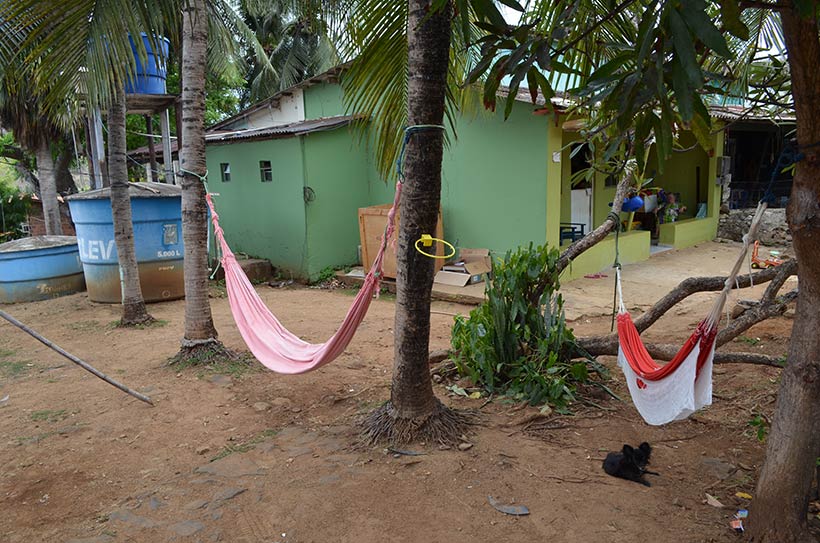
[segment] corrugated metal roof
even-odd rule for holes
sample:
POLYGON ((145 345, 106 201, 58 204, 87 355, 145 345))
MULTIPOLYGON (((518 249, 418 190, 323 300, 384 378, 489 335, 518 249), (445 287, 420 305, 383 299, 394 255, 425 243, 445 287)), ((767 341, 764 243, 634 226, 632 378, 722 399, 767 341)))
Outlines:
POLYGON ((710 114, 714 117, 722 120, 735 121, 741 121, 745 120, 752 121, 766 121, 779 122, 777 121, 795 122, 797 118, 793 115, 774 114, 756 109, 738 105, 727 105, 723 106, 717 105, 713 105, 708 107, 710 114))
POLYGON ((206 134, 206 142, 210 144, 231 142, 240 140, 265 139, 292 137, 310 133, 338 128, 349 124, 363 117, 355 115, 345 115, 313 119, 263 128, 238 130, 223 132, 210 132, 206 134))

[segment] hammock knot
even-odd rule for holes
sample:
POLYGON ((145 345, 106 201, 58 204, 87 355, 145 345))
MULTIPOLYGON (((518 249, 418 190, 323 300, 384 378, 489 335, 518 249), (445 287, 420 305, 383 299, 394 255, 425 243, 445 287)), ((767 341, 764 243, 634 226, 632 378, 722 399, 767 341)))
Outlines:
POLYGON ((197 174, 196 172, 191 171, 184 168, 180 167, 176 174, 179 177, 183 177, 186 175, 190 175, 195 177, 199 179, 202 183, 206 183, 208 175, 208 170, 206 170, 204 175, 197 174))
POLYGON ((622 226, 621 228, 620 216, 619 214, 614 212, 615 211, 610 211, 607 216, 607 219, 612 220, 614 225, 614 229, 616 232, 621 230, 622 226))

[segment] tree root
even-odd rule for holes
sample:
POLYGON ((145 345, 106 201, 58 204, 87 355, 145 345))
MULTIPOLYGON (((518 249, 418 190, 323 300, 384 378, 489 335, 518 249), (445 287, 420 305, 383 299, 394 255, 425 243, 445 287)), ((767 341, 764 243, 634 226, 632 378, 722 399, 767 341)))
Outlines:
POLYGON ((431 414, 423 418, 401 418, 389 400, 367 416, 362 422, 361 441, 367 445, 373 445, 381 443, 388 443, 392 445, 402 445, 415 441, 421 441, 437 443, 444 445, 455 445, 460 442, 460 438, 470 426, 476 424, 478 415, 474 412, 451 409, 442 404, 439 400, 435 400, 436 404, 431 414))
POLYGON ((227 348, 219 340, 213 339, 211 340, 182 346, 177 354, 168 360, 168 365, 184 367, 210 365, 229 362, 242 362, 249 363, 249 358, 247 354, 238 352, 227 348))

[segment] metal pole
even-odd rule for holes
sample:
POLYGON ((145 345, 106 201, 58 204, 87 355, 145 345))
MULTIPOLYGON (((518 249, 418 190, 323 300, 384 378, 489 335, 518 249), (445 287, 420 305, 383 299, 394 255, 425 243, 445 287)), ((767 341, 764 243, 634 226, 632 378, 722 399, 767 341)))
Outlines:
POLYGON ((95 124, 93 112, 86 118, 86 140, 87 138, 86 155, 90 169, 91 187, 94 189, 102 188, 102 176, 99 164, 96 159, 96 143, 95 132, 93 128, 95 124))
POLYGON ((160 123, 163 151, 163 156, 165 179, 165 183, 172 184, 176 184, 174 176, 174 172, 170 133, 170 123, 168 110, 167 109, 160 113, 160 123))
POLYGON ((96 376, 119 389, 140 400, 153 406, 152 400, 148 397, 135 391, 107 376, 80 359, 64 350, 0 309, 0 316, 12 324, 30 335, 45 345, 96 376))
POLYGON ((95 108, 94 115, 94 124, 93 126, 95 142, 95 158, 100 172, 100 179, 102 180, 101 187, 106 187, 110 186, 108 174, 105 150, 105 142, 103 134, 102 114, 99 108, 95 108))

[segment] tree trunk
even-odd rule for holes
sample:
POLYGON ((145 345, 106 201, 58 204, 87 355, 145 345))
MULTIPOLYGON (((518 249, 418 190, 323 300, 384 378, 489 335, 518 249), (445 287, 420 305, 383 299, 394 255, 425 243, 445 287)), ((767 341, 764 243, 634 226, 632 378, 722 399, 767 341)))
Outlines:
POLYGON ((70 166, 74 155, 74 149, 72 140, 68 138, 63 141, 63 149, 58 156, 55 166, 56 183, 57 191, 62 194, 73 194, 78 192, 75 182, 70 170, 70 166))
POLYGON ((216 342, 217 332, 214 326, 208 296, 207 213, 205 198, 205 187, 199 176, 204 176, 206 172, 204 127, 206 50, 207 46, 208 17, 204 0, 191 0, 183 10, 182 98, 182 134, 185 145, 179 149, 180 165, 185 174, 182 180, 182 209, 184 252, 184 274, 186 302, 184 336, 182 342, 183 348, 216 342))
POLYGON ((406 148, 397 253, 397 287, 392 388, 390 401, 370 415, 365 423, 365 438, 372 442, 384 440, 399 443, 420 439, 443 442, 455 442, 466 420, 463 415, 446 409, 434 396, 428 363, 430 323, 430 300, 434 270, 434 261, 418 252, 414 245, 421 235, 435 232, 440 204, 441 178, 444 132, 439 127, 443 123, 449 61, 451 13, 450 5, 431 13, 431 0, 409 0, 407 28, 408 42, 408 80, 407 87, 409 138, 406 148))
MULTIPOLYGON (((436 402, 428 367, 430 321, 429 312, 435 261, 417 252, 415 244, 422 234, 435 233, 440 203, 441 181, 441 164, 443 152, 443 130, 433 129, 419 132, 411 136, 407 144, 404 167, 405 178, 401 201, 397 256, 397 292, 396 301, 394 362, 391 401, 399 417, 413 419, 431 415, 436 402)), ((450 23, 449 9, 442 10, 430 16, 430 0, 410 0, 408 14, 408 125, 441 125, 443 121, 449 57, 450 23)))
POLYGON ((47 235, 63 235, 56 183, 55 166, 50 147, 48 141, 43 141, 36 150, 37 167, 39 180, 40 196, 47 235))
POLYGON ((121 282, 122 296, 122 314, 120 325, 125 326, 145 323, 153 320, 147 311, 141 290, 138 265, 136 257, 126 161, 126 115, 124 90, 120 89, 110 106, 108 111, 110 198, 114 229, 114 235, 117 251, 121 282))
POLYGON ((820 448, 820 315, 820 270, 817 263, 820 252, 820 131, 820 112, 816 109, 820 96, 820 79, 817 68, 820 64, 820 40, 816 18, 801 19, 789 3, 780 11, 790 67, 797 122, 797 142, 805 156, 796 166, 787 214, 798 264, 799 292, 787 363, 783 372, 776 408, 768 441, 766 460, 758 481, 755 499, 751 506, 749 527, 752 541, 785 543, 814 541, 807 528, 807 510, 815 464, 820 448))

